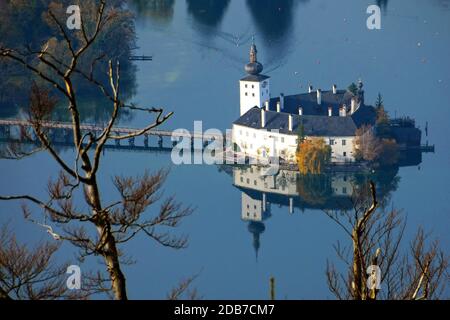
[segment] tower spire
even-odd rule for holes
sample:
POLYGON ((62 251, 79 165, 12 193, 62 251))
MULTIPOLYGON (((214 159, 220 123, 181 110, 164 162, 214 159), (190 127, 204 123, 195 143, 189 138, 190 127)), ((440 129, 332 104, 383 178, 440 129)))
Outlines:
POLYGON ((250 63, 256 63, 257 61, 257 49, 255 43, 255 38, 256 37, 252 36, 252 44, 250 50, 250 63))
POLYGON ((250 59, 249 63, 245 65, 245 70, 248 74, 252 75, 256 75, 261 73, 263 70, 263 65, 257 61, 257 50, 254 38, 254 36, 252 36, 252 44, 250 48, 250 59))

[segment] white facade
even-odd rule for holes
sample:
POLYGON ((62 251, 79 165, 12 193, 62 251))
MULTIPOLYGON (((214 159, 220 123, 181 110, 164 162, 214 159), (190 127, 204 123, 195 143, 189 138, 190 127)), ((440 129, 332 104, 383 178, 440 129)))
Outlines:
MULTIPOLYGON (((296 153, 298 142, 298 136, 296 133, 288 134, 283 134, 263 129, 258 129, 234 124, 232 132, 232 142, 238 146, 237 152, 243 153, 243 154, 257 159, 261 159, 269 157, 280 157, 292 163, 296 163, 296 153)), ((342 163, 355 161, 353 148, 354 135, 347 137, 316 137, 323 138, 327 144, 331 145, 331 163, 342 163)))
POLYGON ((244 79, 240 80, 240 114, 241 116, 247 112, 247 111, 256 106, 262 108, 265 102, 270 99, 270 79, 263 77, 261 81, 249 81, 244 79))
POLYGON ((241 200, 242 198, 241 206, 242 210, 241 215, 242 220, 247 221, 256 221, 260 222, 263 221, 263 201, 256 199, 251 198, 250 196, 244 193, 242 193, 242 195, 241 200))
MULTIPOLYGON (((244 192, 242 192, 242 211, 241 216, 244 221, 263 221, 266 213, 270 211, 271 204, 266 200, 268 195, 273 194, 283 195, 289 197, 289 212, 292 213, 293 209, 294 198, 298 197, 300 193, 298 188, 297 181, 300 174, 298 171, 280 170, 278 174, 274 176, 265 176, 261 174, 261 168, 258 166, 253 166, 244 169, 240 168, 234 168, 233 173, 233 184, 238 187, 254 190, 262 193, 261 198, 256 199, 252 198, 244 192)), ((352 197, 354 190, 354 179, 351 175, 344 173, 334 173, 331 178, 331 196, 352 197)))

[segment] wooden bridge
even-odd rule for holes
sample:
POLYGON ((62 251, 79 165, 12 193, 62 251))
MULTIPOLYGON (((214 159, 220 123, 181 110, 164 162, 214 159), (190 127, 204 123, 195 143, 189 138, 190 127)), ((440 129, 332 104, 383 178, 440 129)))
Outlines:
MULTIPOLYGON (((206 134, 202 132, 191 132, 187 130, 176 130, 172 131, 166 130, 152 129, 137 137, 128 138, 128 145, 126 142, 122 145, 121 139, 111 139, 115 143, 110 143, 104 146, 111 149, 129 151, 133 150, 140 151, 152 151, 168 149, 172 149, 182 139, 190 139, 191 150, 202 150, 212 142, 216 140, 224 146, 225 140, 225 136, 221 134, 206 134), (150 137, 156 137, 157 141, 156 145, 151 146, 150 137), (164 143, 164 138, 171 139, 169 143, 164 143)), ((0 119, 0 141, 4 142, 9 141, 19 143, 29 143, 40 144, 39 139, 32 134, 22 134, 23 129, 32 128, 32 124, 29 121, 21 119, 0 119)), ((43 121, 40 125, 48 130, 48 135, 54 144, 62 146, 73 146, 73 128, 71 123, 54 121, 43 121)), ((92 132, 95 136, 99 136, 104 129, 106 125, 90 124, 81 124, 81 133, 92 132)), ((113 127, 111 131, 116 136, 137 133, 143 129, 124 127, 113 127)))
MULTIPOLYGON (((166 130, 153 129, 146 132, 143 136, 149 136, 185 138, 209 140, 224 139, 224 135, 210 134, 205 134, 201 132, 190 132, 186 130, 176 130, 172 131, 166 130)), ((18 119, 0 119, 0 127, 3 127, 7 131, 13 127, 32 127, 32 123, 26 120, 18 119)), ((51 129, 72 130, 73 128, 71 123, 54 121, 43 121, 39 124, 45 128, 51 129)), ((83 131, 96 133, 100 133, 105 129, 106 125, 88 124, 81 124, 81 130, 83 131)), ((140 131, 142 129, 125 127, 113 127, 111 131, 116 134, 132 134, 140 131)))

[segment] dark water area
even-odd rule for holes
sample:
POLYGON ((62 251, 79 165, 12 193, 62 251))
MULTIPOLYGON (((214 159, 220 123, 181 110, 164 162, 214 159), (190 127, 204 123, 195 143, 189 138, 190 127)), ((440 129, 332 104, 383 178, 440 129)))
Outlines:
MULTIPOLYGON (((386 109, 392 117, 411 116, 422 131, 422 143, 435 144, 436 152, 405 157, 402 167, 369 175, 339 172, 316 180, 303 180, 294 173, 281 171, 272 182, 277 186, 269 191, 259 184, 255 188, 253 168, 206 165, 172 165, 170 152, 105 151, 100 172, 100 182, 105 202, 117 196, 111 183, 113 175, 139 175, 146 170, 171 169, 164 189, 166 195, 175 195, 177 200, 195 207, 195 213, 184 221, 176 233, 189 235, 189 248, 177 251, 166 248, 140 236, 122 248, 138 262, 124 268, 127 276, 130 297, 138 299, 161 299, 183 278, 199 273, 194 285, 206 299, 266 299, 269 294, 269 277, 275 276, 279 299, 333 299, 327 287, 325 272, 327 261, 337 261, 333 246, 338 241, 349 243, 342 230, 322 210, 337 210, 347 206, 355 184, 363 185, 370 178, 377 182, 384 207, 401 209, 408 217, 403 246, 406 250, 418 227, 422 227, 440 241, 443 250, 450 254, 450 206, 448 202, 450 186, 450 59, 450 0, 337 1, 315 0, 176 1, 172 0, 130 1, 130 8, 135 11, 136 47, 132 53, 154 57, 150 62, 132 62, 128 69, 130 89, 128 100, 140 105, 163 107, 175 114, 163 127, 167 129, 185 128, 192 131, 195 120, 202 120, 204 130, 211 128, 228 129, 239 116, 239 79, 243 76, 253 35, 258 46, 258 59, 264 66, 264 73, 270 75, 272 96, 305 92, 309 84, 329 91, 334 83, 341 90, 361 78, 364 82, 366 104, 374 104, 378 93, 382 94, 386 109), (367 6, 377 3, 382 9, 382 30, 367 30, 367 6), (251 216, 248 207, 262 208, 264 199, 266 207, 261 217, 251 216), (423 130, 428 122, 428 135, 423 130)), ((0 194, 31 194, 44 197, 47 180, 58 175, 54 160, 44 152, 18 161, 0 160, 0 194)), ((25 223, 20 213, 20 203, 2 202, 0 206, 0 222, 10 222, 21 241, 49 240, 47 235, 31 223, 25 223)), ((149 123, 144 113, 121 117, 121 126, 139 127, 149 123)), ((103 103, 86 103, 87 122, 100 121, 105 114, 95 109, 103 103)), ((18 108, 1 105, 0 117, 16 117, 18 108)), ((74 249, 65 243, 57 255, 62 259, 74 257, 74 249)), ((73 158, 73 150, 63 147, 60 154, 68 161, 73 158)), ((95 267, 95 261, 88 261, 82 268, 95 267)))

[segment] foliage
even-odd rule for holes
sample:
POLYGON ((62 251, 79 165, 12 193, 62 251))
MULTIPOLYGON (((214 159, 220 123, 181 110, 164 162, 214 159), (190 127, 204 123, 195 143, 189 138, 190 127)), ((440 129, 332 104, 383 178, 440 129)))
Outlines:
MULTIPOLYGON (((68 16, 65 9, 74 2, 67 0, 58 1, 50 0, 18 1, 7 0, 0 5, 0 47, 14 48, 21 52, 34 67, 53 76, 56 74, 50 66, 38 59, 34 59, 33 55, 36 51, 45 50, 59 61, 66 64, 70 62, 69 50, 63 36, 59 33, 59 29, 49 14, 49 8, 59 21, 65 21, 68 16)), ((136 46, 136 39, 133 16, 123 5, 124 0, 113 0, 107 2, 106 9, 111 15, 109 20, 104 22, 102 33, 98 35, 97 41, 90 46, 79 60, 78 67, 86 73, 90 73, 91 62, 96 60, 93 76, 102 81, 108 81, 108 75, 102 70, 106 70, 110 59, 119 60, 121 65, 121 83, 123 91, 123 100, 129 100, 135 93, 136 89, 135 77, 136 67, 128 58, 131 52, 136 46)), ((28 70, 3 58, 0 62, 0 114, 14 117, 20 108, 25 109, 29 96, 28 90, 34 80, 41 87, 51 88, 46 82, 28 70)), ((100 121, 108 118, 111 112, 110 103, 79 74, 73 74, 73 81, 79 96, 80 117, 84 120, 93 120, 100 121)), ((88 34, 94 28, 97 0, 86 0, 79 3, 88 34)), ((83 42, 82 32, 66 32, 75 47, 83 42)), ((60 106, 53 114, 58 120, 66 121, 70 118, 61 118, 65 113, 59 111, 65 106, 60 106)), ((122 112, 121 117, 127 116, 131 113, 122 112)), ((49 59, 55 64, 55 60, 49 59)))
POLYGON ((354 151, 355 159, 359 161, 363 160, 371 162, 374 164, 382 166, 390 166, 396 164, 399 158, 399 149, 398 145, 394 139, 380 138, 377 137, 372 127, 368 126, 363 126, 356 130, 356 137, 354 141, 354 151))
POLYGON ((385 125, 385 126, 389 124, 389 116, 387 112, 384 107, 383 100, 381 94, 379 93, 375 104, 376 116, 376 121, 377 125, 381 126, 385 125))
MULTIPOLYGON (((113 292, 116 299, 127 300, 126 278, 121 268, 129 262, 121 250, 121 245, 142 234, 164 246, 178 249, 186 247, 187 237, 172 235, 170 230, 177 227, 184 218, 192 213, 192 209, 181 205, 172 196, 163 200, 161 188, 167 175, 165 171, 133 177, 116 177, 113 182, 118 192, 118 199, 114 201, 105 196, 98 181, 104 150, 108 142, 132 139, 142 136, 166 122, 173 114, 160 108, 136 106, 125 102, 127 88, 122 85, 122 65, 120 57, 99 63, 107 53, 100 51, 100 57, 93 53, 99 42, 108 42, 108 32, 116 27, 115 21, 123 25, 118 8, 111 5, 120 1, 110 2, 89 0, 82 3, 92 10, 90 15, 83 16, 80 32, 75 35, 65 32, 64 12, 61 8, 61 3, 56 3, 46 11, 46 18, 50 19, 54 34, 44 42, 43 46, 27 52, 15 47, 0 47, 0 58, 18 64, 39 79, 30 96, 29 121, 32 126, 33 134, 39 141, 36 151, 46 150, 57 163, 60 173, 58 177, 49 181, 46 186, 47 199, 40 199, 27 194, 0 196, 0 200, 10 201, 23 200, 35 205, 48 223, 44 226, 55 241, 65 241, 79 249, 80 260, 90 256, 101 257, 109 282, 106 290, 113 292), (93 92, 100 93, 108 104, 111 111, 102 131, 96 132, 82 128, 80 84, 75 79, 83 79, 93 92), (75 148, 72 160, 63 159, 54 147, 48 128, 43 121, 51 118, 56 96, 64 101, 64 108, 59 111, 71 120, 72 129, 70 133, 75 148), (144 127, 127 133, 116 133, 114 129, 118 122, 120 114, 125 111, 145 113, 151 122, 144 127), (82 208, 76 207, 80 200, 84 204, 82 208), (150 206, 158 208, 149 212, 150 206)), ((22 209, 27 220, 31 220, 34 213, 24 205, 22 209)))
POLYGON ((303 121, 301 121, 298 127, 297 138, 298 138, 297 149, 296 151, 298 152, 299 150, 300 144, 304 142, 305 138, 304 127, 303 121))
POLYGON ((313 206, 317 205, 321 205, 325 204, 327 200, 331 197, 332 193, 331 184, 331 176, 323 174, 300 174, 297 180, 297 190, 299 195, 303 201, 313 206))
POLYGON ((358 89, 357 85, 353 82, 348 86, 347 90, 353 94, 355 96, 357 95, 358 91, 358 89))
POLYGON ((320 174, 325 167, 330 161, 331 157, 331 147, 325 143, 325 140, 321 138, 313 138, 309 139, 305 139, 303 142, 299 142, 299 145, 297 155, 297 161, 299 168, 300 173, 305 174, 320 174))

